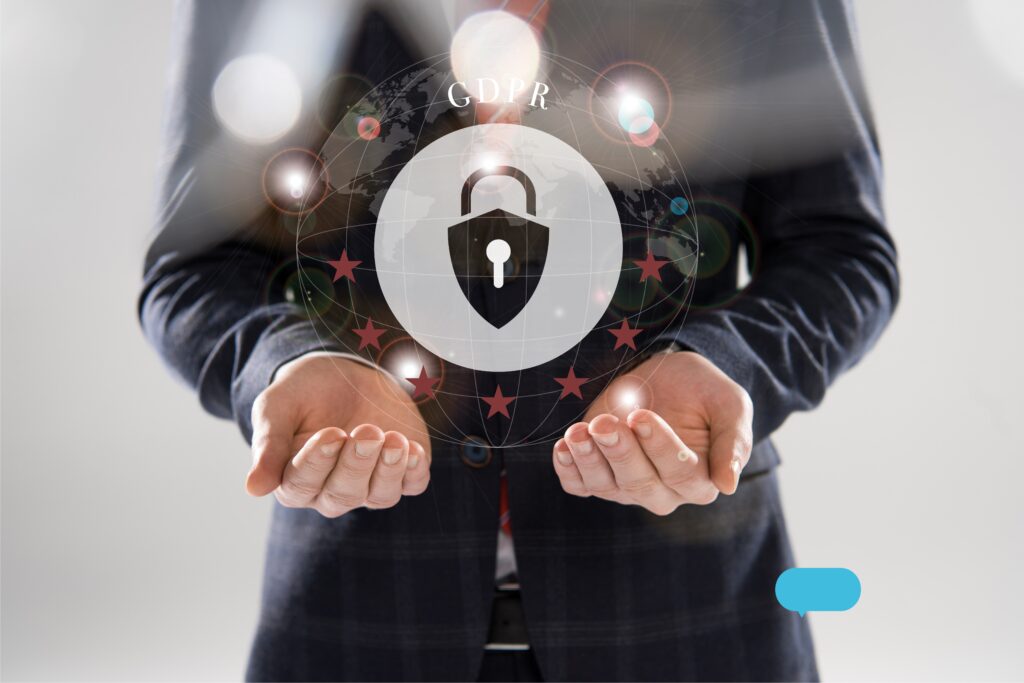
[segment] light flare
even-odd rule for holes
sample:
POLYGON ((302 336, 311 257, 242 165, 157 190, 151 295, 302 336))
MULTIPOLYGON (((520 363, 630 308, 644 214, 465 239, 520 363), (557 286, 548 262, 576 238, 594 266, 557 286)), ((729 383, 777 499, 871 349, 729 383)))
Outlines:
POLYGON ((212 93, 214 111, 221 125, 236 137, 252 144, 265 144, 281 138, 295 125, 300 113, 302 102, 302 91, 298 80, 292 69, 280 59, 266 54, 250 54, 233 59, 221 71, 214 82, 212 93))

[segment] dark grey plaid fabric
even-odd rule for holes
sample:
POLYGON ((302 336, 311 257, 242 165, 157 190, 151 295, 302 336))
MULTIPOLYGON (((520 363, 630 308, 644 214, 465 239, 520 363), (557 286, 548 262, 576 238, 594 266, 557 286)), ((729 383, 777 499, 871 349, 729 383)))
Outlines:
MULTIPOLYGON (((550 452, 540 449, 507 456, 517 558, 530 639, 545 680, 805 680, 817 678, 807 621, 781 608, 774 599, 774 581, 782 569, 792 565, 773 469, 746 477, 738 493, 706 507, 688 506, 663 519, 635 507, 565 496, 551 475, 550 452)), ((443 450, 437 455, 428 492, 386 511, 361 510, 331 521, 311 511, 276 508, 271 532, 262 613, 248 673, 255 680, 475 680, 481 664, 493 590, 498 465, 471 470, 452 452, 443 450)))
MULTIPOLYGON (((814 407, 837 375, 858 361, 880 334, 897 300, 896 253, 881 216, 878 153, 853 51, 846 7, 812 0, 718 3, 729 10, 715 34, 753 79, 770 63, 815 67, 836 104, 831 113, 850 133, 838 149, 783 170, 760 172, 755 149, 749 173, 695 184, 691 200, 721 225, 722 267, 694 283, 685 325, 669 311, 651 311, 638 321, 648 341, 672 342, 705 355, 747 389, 754 400, 756 446, 737 493, 706 507, 685 506, 663 519, 636 508, 562 493, 551 465, 552 438, 535 446, 487 449, 436 441, 429 491, 385 511, 357 510, 333 521, 306 510, 274 509, 261 614, 247 675, 254 680, 475 680, 480 670, 493 588, 500 470, 507 467, 514 537, 530 640, 542 673, 547 680, 805 680, 817 677, 807 622, 784 610, 774 600, 774 581, 793 561, 779 504, 771 433, 794 411, 814 407), (756 255, 750 287, 736 292, 739 248, 756 255)), ((292 243, 265 239, 276 218, 239 225, 235 236, 186 253, 173 247, 175 231, 213 227, 219 204, 201 197, 203 179, 234 171, 243 161, 201 154, 215 135, 209 104, 210 85, 253 4, 205 3, 184 12, 178 89, 172 99, 162 230, 148 256, 139 312, 147 335, 170 367, 196 389, 207 411, 236 421, 248 439, 250 405, 282 363, 324 346, 332 326, 330 318, 314 322, 283 296, 284 283, 299 268, 325 268, 317 257, 296 264, 292 243)), ((514 420, 488 419, 482 432, 476 404, 454 411, 459 427, 491 443, 514 442, 536 434, 551 435, 580 414, 586 401, 515 401, 514 420)), ((353 60, 370 80, 385 78, 412 60, 384 16, 368 15, 353 60)), ((551 376, 565 374, 566 358, 550 364, 521 374, 474 375, 450 366, 445 388, 489 396, 499 384, 508 395, 550 391, 551 376)), ((597 376, 631 359, 630 350, 611 352, 610 335, 600 327, 581 344, 573 359, 579 376, 597 376)), ((390 318, 368 278, 361 278, 359 296, 378 321, 390 318)), ((372 267, 372 230, 346 243, 372 267)), ((326 239, 309 244, 312 253, 336 259, 339 246, 326 239)), ((635 240, 626 244, 626 259, 643 257, 635 240)), ((666 12, 671 3, 650 3, 648 12, 666 12)), ((549 23, 559 29, 556 3, 549 23)), ((427 403, 427 421, 439 419, 427 403)), ((616 322, 614 309, 600 325, 616 322)), ((315 135, 302 144, 317 149, 315 135)))

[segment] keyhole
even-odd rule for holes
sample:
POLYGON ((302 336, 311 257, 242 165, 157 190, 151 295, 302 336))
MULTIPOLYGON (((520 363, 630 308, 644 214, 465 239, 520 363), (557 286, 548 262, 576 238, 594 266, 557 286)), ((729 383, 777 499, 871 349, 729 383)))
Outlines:
POLYGON ((495 239, 488 243, 486 250, 486 255, 488 259, 492 264, 493 278, 493 284, 495 288, 500 288, 503 286, 504 274, 504 263, 511 257, 511 249, 509 244, 503 239, 495 239))

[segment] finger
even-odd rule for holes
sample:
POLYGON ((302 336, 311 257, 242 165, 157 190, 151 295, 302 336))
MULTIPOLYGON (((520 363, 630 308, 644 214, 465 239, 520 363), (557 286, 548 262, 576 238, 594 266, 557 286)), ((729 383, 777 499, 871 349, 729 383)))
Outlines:
POLYGON ((575 464, 568 446, 564 438, 558 440, 553 449, 553 457, 554 467, 563 489, 568 493, 577 496, 586 497, 590 495, 585 486, 581 475, 575 464))
POLYGON ((290 507, 308 507, 320 492, 328 476, 335 466, 346 437, 344 430, 332 427, 323 429, 307 440, 298 453, 285 467, 281 485, 275 490, 275 495, 281 504, 290 507))
POLYGON ((328 477, 322 490, 316 500, 316 507, 325 516, 336 517, 365 504, 368 495, 370 479, 379 457, 385 434, 377 426, 364 424, 354 428, 342 449, 338 462, 328 477))
POLYGON ((656 469, 641 447, 632 432, 622 420, 611 414, 602 414, 590 421, 589 433, 612 469, 619 489, 636 502, 655 514, 664 515, 674 511, 683 501, 678 494, 663 483, 656 469))
POLYGON ((730 495, 736 490, 741 472, 749 460, 752 447, 752 407, 748 398, 745 396, 726 402, 714 409, 710 416, 710 472, 712 480, 721 492, 730 495))
POLYGON ((646 409, 636 409, 628 415, 627 422, 641 447, 655 467, 663 483, 676 492, 688 503, 707 504, 717 499, 718 490, 710 480, 707 463, 701 460, 679 437, 675 430, 658 414, 646 409))
POLYGON ((588 432, 588 424, 583 422, 572 425, 566 432, 564 438, 585 486, 590 494, 611 500, 626 500, 625 496, 620 495, 613 472, 606 460, 592 440, 588 432))
POLYGON ((385 432, 380 457, 372 474, 370 480, 366 504, 367 508, 378 509, 392 507, 400 500, 402 494, 403 478, 406 471, 409 452, 409 441, 403 434, 393 431, 385 432))
POLYGON ((252 443, 253 465, 246 478, 246 489, 249 494, 255 496, 263 496, 275 490, 281 482, 284 469, 293 454, 292 440, 295 430, 295 415, 298 407, 289 397, 279 394, 273 388, 269 388, 258 396, 253 405, 251 416, 253 431, 252 443))
POLYGON ((407 462, 406 471, 403 478, 402 495, 419 495, 425 491, 429 482, 430 464, 431 460, 430 456, 418 441, 411 441, 409 445, 409 456, 407 462))

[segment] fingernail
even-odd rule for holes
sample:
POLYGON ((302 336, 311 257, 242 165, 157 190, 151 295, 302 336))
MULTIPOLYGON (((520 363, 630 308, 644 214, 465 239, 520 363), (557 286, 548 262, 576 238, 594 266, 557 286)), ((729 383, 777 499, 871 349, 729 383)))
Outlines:
POLYGON ((741 462, 739 458, 735 458, 730 462, 730 467, 733 473, 738 475, 741 466, 741 462))
POLYGON ((572 454, 568 452, 560 450, 556 450, 556 457, 560 463, 564 466, 568 466, 573 464, 572 454))
POLYGON ((573 441, 571 449, 579 455, 588 455, 592 449, 592 442, 588 439, 584 441, 573 441))
POLYGON ((402 454, 402 448, 387 448, 382 451, 382 456, 385 464, 392 465, 396 464, 401 460, 402 454))
POLYGON ((357 454, 363 457, 367 457, 372 456, 382 443, 380 440, 357 440, 355 444, 355 450, 357 454))
POLYGON ((652 436, 653 431, 652 427, 649 423, 643 422, 639 422, 634 425, 634 430, 640 438, 648 438, 652 436))
POLYGON ((337 455, 342 446, 342 441, 337 441, 332 443, 327 443, 320 446, 320 450, 323 455, 329 457, 333 457, 337 455))
POLYGON ((686 451, 680 451, 677 455, 677 457, 680 461, 685 463, 695 459, 690 452, 686 451))
POLYGON ((416 467, 419 461, 419 454, 411 454, 408 460, 408 464, 407 468, 412 469, 416 467))
POLYGON ((604 434, 595 433, 591 435, 600 445, 607 447, 615 446, 619 441, 619 433, 616 431, 610 433, 604 434))

